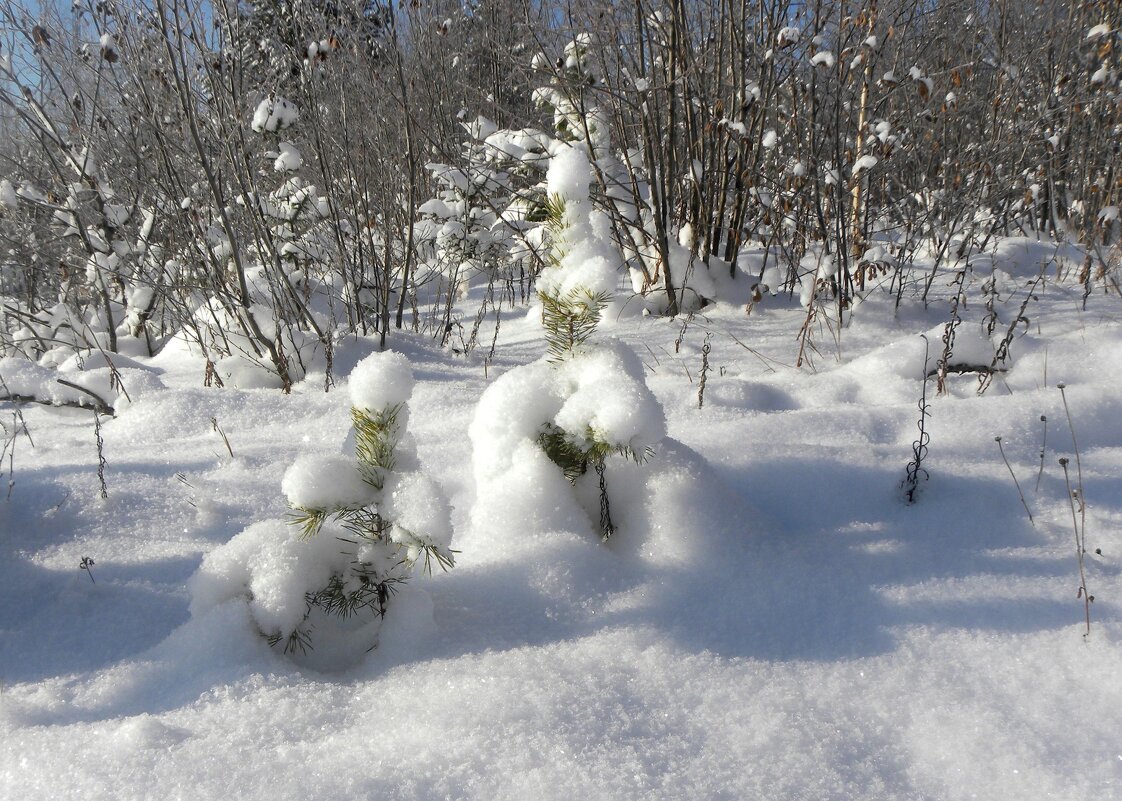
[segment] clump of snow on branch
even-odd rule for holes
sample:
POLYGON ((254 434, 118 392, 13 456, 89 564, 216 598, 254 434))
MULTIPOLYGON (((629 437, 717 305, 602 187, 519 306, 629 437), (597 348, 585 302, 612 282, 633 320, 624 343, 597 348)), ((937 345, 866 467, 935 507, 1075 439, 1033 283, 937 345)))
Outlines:
POLYGON ((257 133, 281 131, 290 127, 299 119, 299 113, 295 105, 282 97, 270 97, 262 100, 255 109, 251 124, 252 130, 257 133))

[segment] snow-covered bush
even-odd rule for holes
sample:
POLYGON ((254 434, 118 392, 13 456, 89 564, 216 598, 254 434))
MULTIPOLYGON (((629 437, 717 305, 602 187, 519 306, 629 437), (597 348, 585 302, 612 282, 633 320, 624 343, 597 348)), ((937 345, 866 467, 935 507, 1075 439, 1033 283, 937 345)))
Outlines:
POLYGON ((540 274, 538 290, 549 353, 542 360, 507 372, 483 394, 471 430, 480 505, 510 502, 505 488, 512 484, 525 485, 521 498, 526 518, 539 514, 538 505, 548 506, 568 479, 604 539, 616 531, 607 466, 612 457, 642 463, 666 434, 662 409, 645 384, 642 366, 630 350, 618 342, 590 343, 604 307, 610 302, 617 278, 617 259, 600 216, 589 201, 590 166, 584 148, 564 146, 552 159, 547 177, 552 232, 549 264, 540 274))
POLYGON ((406 434, 413 379, 408 362, 401 354, 386 352, 371 355, 357 366, 350 377, 353 454, 307 454, 299 456, 283 477, 282 488, 292 509, 288 521, 266 521, 251 526, 208 555, 191 582, 193 615, 239 596, 247 600, 256 627, 274 644, 284 643, 286 653, 319 645, 321 637, 354 655, 374 645, 380 624, 398 586, 409 579, 418 563, 430 572, 434 561, 445 570, 452 566, 450 507, 440 487, 417 469, 416 455, 406 434))

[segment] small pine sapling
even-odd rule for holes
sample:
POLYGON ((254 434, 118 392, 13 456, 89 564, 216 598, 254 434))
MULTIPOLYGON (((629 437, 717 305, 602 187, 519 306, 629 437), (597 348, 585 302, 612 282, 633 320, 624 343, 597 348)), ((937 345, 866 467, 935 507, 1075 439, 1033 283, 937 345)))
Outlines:
POLYGON ((546 266, 537 280, 544 336, 548 351, 543 360, 508 372, 484 392, 471 430, 480 498, 502 493, 509 485, 523 480, 514 455, 527 440, 552 463, 574 489, 578 503, 605 540, 618 530, 610 499, 610 458, 619 457, 642 464, 666 434, 662 410, 645 383, 643 369, 633 351, 616 342, 593 339, 616 285, 620 256, 606 239, 588 193, 593 178, 587 152, 579 146, 563 146, 551 159, 547 178, 550 245, 546 266), (502 476, 503 486, 490 486, 502 476))
MULTIPOLYGON (((352 423, 355 463, 345 465, 346 457, 334 459, 338 471, 317 472, 324 463, 314 456, 309 464, 298 460, 285 476, 283 487, 292 508, 289 519, 305 539, 318 536, 328 520, 338 525, 347 535, 338 537, 350 558, 346 570, 333 573, 324 587, 307 593, 308 616, 316 606, 328 614, 349 617, 367 610, 384 617, 388 602, 398 585, 406 581, 419 561, 430 574, 434 562, 446 571, 454 565, 454 553, 449 547, 448 504, 439 488, 424 475, 399 472, 399 462, 412 461, 411 454, 403 453, 413 379, 407 360, 398 353, 374 354, 357 367, 351 377, 352 423), (323 484, 324 477, 333 484, 329 488, 323 484)), ((298 645, 310 641, 310 636, 300 626, 288 635, 298 645)))
MULTIPOLYGON (((609 256, 599 248, 588 247, 595 241, 588 190, 591 180, 590 165, 583 149, 572 147, 557 153, 547 175, 550 192, 546 206, 551 245, 547 265, 540 278, 538 295, 542 305, 542 322, 548 350, 547 362, 562 372, 581 373, 583 358, 595 354, 596 348, 589 343, 600 322, 602 312, 611 300, 615 277, 609 256)), ((648 456, 647 448, 637 449, 629 443, 617 441, 583 419, 567 426, 556 421, 543 422, 538 441, 544 452, 564 473, 570 483, 575 484, 592 466, 597 477, 600 507, 599 533, 605 540, 616 531, 611 517, 606 475, 606 461, 614 453, 640 463, 648 456)))
POLYGON ((237 597, 247 598, 255 625, 272 645, 283 643, 286 653, 307 651, 325 635, 336 651, 363 652, 376 643, 377 632, 396 592, 420 564, 430 574, 434 563, 444 570, 455 564, 451 541, 451 509, 440 487, 419 469, 407 429, 413 377, 407 360, 398 353, 375 353, 356 366, 349 381, 353 451, 349 454, 305 454, 297 458, 285 474, 281 485, 291 510, 287 521, 266 521, 253 525, 207 556, 191 584, 193 615, 237 597))

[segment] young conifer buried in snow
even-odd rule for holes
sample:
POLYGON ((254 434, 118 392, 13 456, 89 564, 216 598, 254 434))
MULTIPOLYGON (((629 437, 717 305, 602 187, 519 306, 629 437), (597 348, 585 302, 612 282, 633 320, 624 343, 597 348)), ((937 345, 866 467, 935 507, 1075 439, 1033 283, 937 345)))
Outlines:
POLYGON ((598 508, 584 509, 605 539, 617 530, 610 503, 610 479, 605 469, 613 453, 641 463, 666 434, 662 409, 646 386, 641 364, 628 348, 614 341, 591 342, 603 309, 610 302, 617 276, 618 255, 609 244, 588 194, 592 171, 585 151, 578 146, 564 146, 552 156, 547 176, 551 238, 550 262, 538 278, 544 333, 550 351, 543 361, 510 371, 495 382, 482 397, 471 431, 479 496, 501 495, 534 473, 533 458, 521 447, 532 442, 576 489, 577 497, 598 498, 598 508))
POLYGON ((323 462, 298 459, 285 475, 283 488, 292 506, 291 522, 307 537, 317 536, 328 518, 337 523, 351 536, 340 540, 355 547, 348 575, 334 576, 326 587, 308 596, 308 603, 345 617, 368 607, 382 616, 396 585, 408 579, 414 565, 423 558, 425 572, 431 572, 433 560, 445 570, 454 565, 454 554, 449 548, 450 510, 441 490, 423 474, 398 472, 398 464, 415 461, 404 442, 408 418, 407 403, 414 384, 408 361, 400 354, 389 352, 371 356, 357 366, 350 378, 355 462, 342 458, 336 469, 316 470, 323 462))
POLYGON ((420 471, 406 432, 413 377, 407 360, 397 352, 375 353, 359 364, 350 376, 354 454, 305 454, 296 459, 283 478, 282 489, 292 509, 287 524, 272 520, 255 524, 207 556, 192 582, 192 612, 199 612, 235 597, 247 597, 255 624, 273 645, 284 641, 286 652, 307 650, 312 644, 312 630, 320 625, 337 640, 354 634, 368 648, 398 586, 408 580, 418 562, 430 573, 433 560, 444 570, 453 566, 450 507, 441 489, 420 471))

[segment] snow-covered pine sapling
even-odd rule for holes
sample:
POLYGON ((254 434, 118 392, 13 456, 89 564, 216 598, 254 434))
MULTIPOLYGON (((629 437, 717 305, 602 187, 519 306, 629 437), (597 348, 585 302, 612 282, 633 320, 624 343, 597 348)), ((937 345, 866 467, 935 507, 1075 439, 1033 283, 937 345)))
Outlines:
POLYGON ((430 572, 434 561, 444 569, 453 566, 450 507, 441 489, 419 470, 415 453, 406 431, 413 378, 408 362, 398 353, 373 353, 352 371, 350 382, 353 452, 346 454, 305 454, 297 458, 283 477, 282 488, 292 511, 287 521, 271 520, 256 523, 207 555, 191 583, 191 614, 200 614, 236 598, 247 601, 254 626, 273 644, 284 643, 286 653, 305 652, 314 644, 321 659, 354 661, 375 644, 383 616, 392 613, 393 595, 421 563, 430 572))
POLYGON ((454 554, 450 549, 450 511, 441 489, 423 474, 401 470, 413 466, 416 460, 406 439, 409 400, 414 382, 408 361, 398 353, 389 352, 372 355, 357 366, 349 378, 355 461, 344 457, 300 457, 286 473, 282 487, 293 509, 289 520, 307 538, 318 536, 328 520, 338 524, 350 535, 339 540, 353 549, 347 570, 332 575, 326 586, 307 595, 308 606, 347 617, 368 608, 382 617, 396 585, 407 580, 415 564, 422 560, 427 573, 435 561, 443 570, 454 566, 454 554))
MULTIPOLYGON (((615 281, 615 272, 607 253, 599 246, 592 225, 592 211, 588 193, 591 180, 591 168, 584 150, 578 147, 567 147, 554 156, 547 175, 549 193, 547 203, 550 244, 548 265, 539 278, 538 293, 542 306, 543 327, 551 364, 571 363, 585 347, 600 322, 601 313, 611 299, 615 281)), ((605 478, 606 459, 613 452, 640 462, 647 457, 645 451, 637 451, 628 444, 612 442, 588 424, 576 430, 557 425, 556 421, 544 423, 538 441, 550 459, 561 468, 570 482, 574 483, 592 467, 598 478, 600 501, 600 533, 605 539, 615 532, 605 478)))
MULTIPOLYGON (((616 283, 618 255, 608 241, 607 227, 589 201, 591 170, 586 153, 581 146, 563 146, 553 155, 547 175, 551 234, 549 261, 537 280, 548 353, 544 359, 506 373, 483 394, 471 432, 481 508, 485 508, 542 469, 531 450, 544 455, 575 490, 574 500, 582 499, 585 515, 598 521, 600 535, 606 539, 616 531, 609 498, 608 458, 617 455, 641 463, 666 434, 662 410, 645 383, 642 365, 631 350, 614 341, 591 342, 616 283)), ((531 495, 545 485, 525 488, 531 495)))

